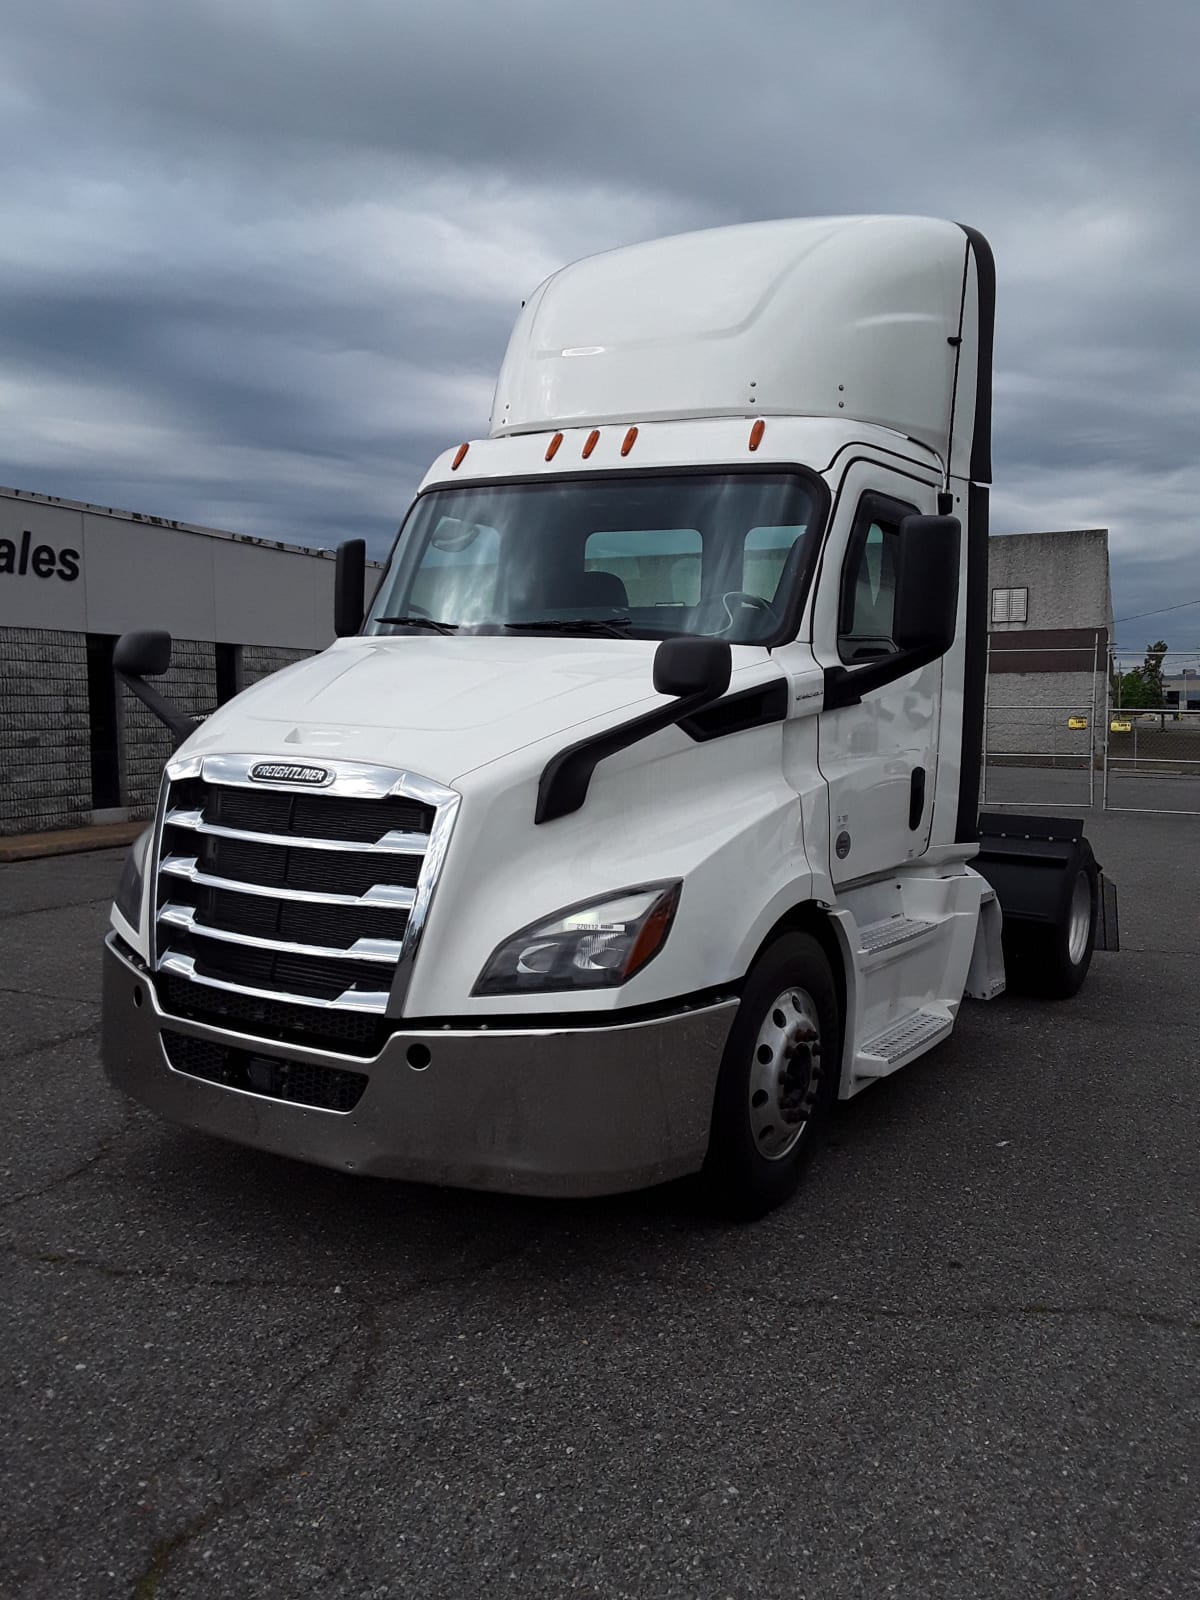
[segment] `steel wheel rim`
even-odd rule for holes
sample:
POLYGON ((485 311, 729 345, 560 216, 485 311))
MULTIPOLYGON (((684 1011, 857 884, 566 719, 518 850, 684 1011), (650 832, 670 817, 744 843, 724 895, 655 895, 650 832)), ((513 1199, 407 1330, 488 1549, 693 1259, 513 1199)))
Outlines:
POLYGON ((1085 954, 1092 921, 1091 886, 1087 873, 1082 871, 1077 874, 1073 891, 1068 923, 1068 956, 1072 965, 1079 965, 1085 954))
POLYGON ((763 1157, 774 1162, 785 1158, 801 1139, 815 1108, 821 1077, 821 1051, 819 1014, 810 994, 800 987, 790 987, 782 992, 767 1010, 753 1047, 749 1078, 749 1118, 754 1146, 763 1157))

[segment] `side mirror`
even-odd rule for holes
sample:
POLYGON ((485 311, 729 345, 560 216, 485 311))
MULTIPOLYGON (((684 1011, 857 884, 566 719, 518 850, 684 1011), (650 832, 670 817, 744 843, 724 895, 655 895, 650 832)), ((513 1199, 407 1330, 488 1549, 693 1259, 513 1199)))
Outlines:
POLYGON ((678 698, 689 698, 703 694, 710 699, 716 699, 725 693, 731 678, 732 661, 730 645, 724 641, 693 637, 676 637, 663 640, 655 654, 653 666, 653 686, 658 693, 678 698))
POLYGON ((170 667, 172 652, 172 637, 167 631, 129 631, 119 638, 114 648, 113 666, 116 673, 138 677, 163 675, 170 667))
POLYGON ((358 634, 362 624, 365 606, 365 569, 366 547, 364 539, 344 541, 337 547, 335 579, 334 631, 337 638, 358 634))
POLYGON ((113 666, 115 674, 130 690, 172 733, 176 749, 196 730, 197 719, 181 709, 144 680, 149 676, 157 676, 166 672, 170 666, 173 640, 167 631, 130 631, 119 638, 113 651, 113 666))
POLYGON ((900 545, 892 630, 893 639, 901 652, 927 651, 939 656, 947 651, 955 638, 958 603, 961 528, 958 519, 952 516, 914 515, 904 518, 899 529, 900 545))

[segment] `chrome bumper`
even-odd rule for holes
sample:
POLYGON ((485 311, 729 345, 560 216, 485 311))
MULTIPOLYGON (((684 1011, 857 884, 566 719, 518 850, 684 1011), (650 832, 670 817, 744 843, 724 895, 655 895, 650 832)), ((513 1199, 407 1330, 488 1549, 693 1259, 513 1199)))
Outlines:
POLYGON ((413 1031, 394 1034, 377 1057, 367 1060, 263 1040, 167 1016, 160 1010, 152 979, 117 950, 110 934, 104 957, 102 1052, 105 1072, 116 1087, 171 1121, 267 1151, 354 1173, 535 1195, 590 1196, 644 1187, 698 1170, 704 1160, 717 1071, 736 1009, 735 1000, 651 1021, 570 1029, 413 1031), (357 1072, 369 1080, 351 1111, 329 1111, 215 1083, 171 1067, 159 1036, 164 1026, 175 1033, 242 1049, 261 1057, 357 1072), (406 1059, 413 1044, 426 1047, 429 1064, 419 1071, 406 1059))

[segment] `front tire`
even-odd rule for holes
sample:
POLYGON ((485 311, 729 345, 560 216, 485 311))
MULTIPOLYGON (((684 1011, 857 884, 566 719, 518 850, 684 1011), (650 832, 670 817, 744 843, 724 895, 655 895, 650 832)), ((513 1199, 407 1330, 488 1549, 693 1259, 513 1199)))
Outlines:
POLYGON ((781 1205, 795 1191, 837 1094, 841 1031, 836 989, 828 958, 816 939, 805 933, 788 933, 771 943, 750 972, 724 1053, 717 1084, 703 1182, 710 1202, 721 1214, 750 1221, 781 1205))

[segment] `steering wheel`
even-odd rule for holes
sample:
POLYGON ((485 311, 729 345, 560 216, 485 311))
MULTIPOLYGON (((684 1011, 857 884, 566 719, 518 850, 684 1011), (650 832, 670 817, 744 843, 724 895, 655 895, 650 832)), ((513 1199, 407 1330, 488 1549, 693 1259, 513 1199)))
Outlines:
POLYGON ((761 596, 742 591, 730 591, 721 596, 728 620, 724 627, 715 631, 719 634, 727 634, 734 628, 736 620, 733 605, 739 605, 758 612, 767 617, 773 622, 778 622, 778 616, 772 604, 761 596))

